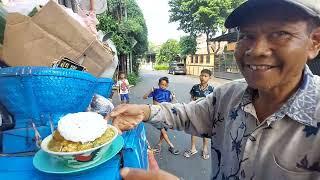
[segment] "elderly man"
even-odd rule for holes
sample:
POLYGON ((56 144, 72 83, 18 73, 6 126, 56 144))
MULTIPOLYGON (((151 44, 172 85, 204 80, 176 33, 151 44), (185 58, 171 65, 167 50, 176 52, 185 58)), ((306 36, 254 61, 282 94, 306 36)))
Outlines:
MULTIPOLYGON (((312 74, 305 62, 318 56, 320 48, 320 0, 249 0, 232 12, 225 22, 227 28, 237 27, 239 31, 239 38, 235 54, 238 65, 246 81, 232 82, 215 89, 213 93, 206 98, 187 104, 162 104, 158 106, 136 105, 119 106, 111 115, 113 122, 119 129, 124 130, 132 128, 142 120, 155 126, 165 126, 172 129, 183 130, 191 134, 212 139, 212 179, 225 180, 234 180, 238 179, 251 180, 320 180, 320 78, 312 74)), ((162 171, 156 172, 147 172, 125 169, 122 172, 124 179, 175 179, 176 177, 162 171)))

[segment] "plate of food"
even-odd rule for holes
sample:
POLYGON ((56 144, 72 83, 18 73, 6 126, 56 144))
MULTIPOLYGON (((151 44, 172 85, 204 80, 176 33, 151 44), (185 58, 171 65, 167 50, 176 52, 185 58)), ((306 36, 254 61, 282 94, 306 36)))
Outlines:
POLYGON ((104 120, 102 116, 94 112, 79 112, 81 113, 69 114, 63 117, 59 120, 57 130, 51 135, 50 135, 43 140, 41 144, 41 149, 36 154, 33 160, 34 167, 41 171, 49 173, 69 173, 82 171, 99 165, 110 159, 120 151, 124 144, 121 136, 118 136, 118 130, 113 126, 108 124, 106 120, 104 120))

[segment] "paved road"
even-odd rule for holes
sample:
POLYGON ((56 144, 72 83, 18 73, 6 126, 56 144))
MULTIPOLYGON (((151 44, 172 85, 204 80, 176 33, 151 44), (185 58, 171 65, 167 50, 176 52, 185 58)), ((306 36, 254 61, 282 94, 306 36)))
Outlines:
MULTIPOLYGON (((174 174, 186 180, 201 180, 210 178, 211 168, 211 160, 203 160, 200 155, 200 153, 196 154, 195 156, 188 159, 183 156, 184 149, 190 148, 190 135, 185 134, 184 132, 178 131, 169 130, 168 134, 173 144, 181 151, 181 155, 172 155, 168 150, 168 145, 164 142, 162 146, 162 150, 161 153, 156 155, 157 161, 161 169, 165 170, 174 174)), ((169 89, 175 92, 178 101, 181 102, 186 103, 190 101, 190 97, 189 92, 193 84, 199 83, 198 77, 181 75, 170 75, 163 71, 141 71, 141 80, 138 85, 132 88, 130 96, 131 100, 131 103, 152 103, 151 100, 143 100, 142 98, 143 94, 147 92, 151 87, 157 87, 157 83, 159 78, 163 76, 169 77, 169 89)), ((146 123, 147 137, 151 145, 156 145, 159 139, 159 131, 153 127, 146 123)), ((214 78, 210 80, 210 84, 214 86, 218 86, 225 83, 230 81, 214 78)), ((198 151, 202 146, 202 141, 199 137, 197 143, 198 151)), ((114 100, 115 104, 118 103, 114 100)))

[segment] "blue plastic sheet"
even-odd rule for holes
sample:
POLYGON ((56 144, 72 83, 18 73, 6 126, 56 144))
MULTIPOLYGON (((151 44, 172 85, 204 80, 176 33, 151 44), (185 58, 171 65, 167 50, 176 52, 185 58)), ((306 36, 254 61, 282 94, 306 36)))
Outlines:
MULTIPOLYGON (((121 179, 119 174, 121 165, 121 158, 120 153, 110 160, 103 164, 93 169, 85 171, 78 173, 68 175, 64 175, 48 174, 40 172, 34 168, 32 162, 34 156, 22 157, 0 157, 0 179, 8 179, 12 180, 17 179, 44 180, 55 180, 64 179, 73 180, 84 179, 101 180, 99 179, 117 180, 121 179)), ((125 145, 122 151, 123 157, 123 167, 130 167, 146 169, 148 168, 147 148, 146 139, 145 128, 143 122, 137 126, 139 127, 127 132, 122 135, 125 141, 125 145)))
POLYGON ((140 123, 136 129, 131 131, 126 132, 123 136, 125 141, 125 145, 123 154, 124 158, 124 167, 140 168, 147 169, 148 167, 147 145, 146 138, 146 134, 145 127, 143 123, 140 123))

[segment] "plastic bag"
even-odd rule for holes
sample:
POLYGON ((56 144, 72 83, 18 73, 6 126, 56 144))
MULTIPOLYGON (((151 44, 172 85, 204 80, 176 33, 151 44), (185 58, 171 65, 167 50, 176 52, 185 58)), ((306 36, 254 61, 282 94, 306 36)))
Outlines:
POLYGON ((4 9, 5 9, 10 13, 16 12, 20 13, 24 15, 28 15, 36 6, 42 5, 42 6, 46 4, 49 0, 5 0, 7 1, 2 1, 4 9))
POLYGON ((96 94, 93 97, 91 102, 88 108, 87 107, 87 111, 92 112, 96 112, 101 115, 105 117, 106 116, 113 110, 114 106, 111 101, 110 101, 104 97, 100 95, 96 94))
POLYGON ((12 129, 14 126, 15 125, 12 115, 10 114, 9 113, 5 107, 0 103, 0 131, 9 130, 7 129, 12 129))
POLYGON ((118 64, 118 60, 117 51, 116 47, 111 39, 106 39, 108 40, 103 41, 105 35, 103 35, 105 34, 101 31, 98 32, 98 37, 100 40, 101 41, 106 44, 112 49, 113 53, 113 60, 111 65, 106 68, 104 72, 100 75, 100 77, 109 78, 113 78, 113 76, 118 64))
POLYGON ((86 12, 85 11, 80 9, 79 11, 79 15, 83 18, 84 23, 86 24, 86 28, 91 32, 96 35, 98 35, 97 28, 96 30, 96 25, 100 23, 99 22, 94 11, 90 11, 86 12))

